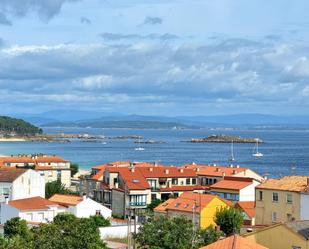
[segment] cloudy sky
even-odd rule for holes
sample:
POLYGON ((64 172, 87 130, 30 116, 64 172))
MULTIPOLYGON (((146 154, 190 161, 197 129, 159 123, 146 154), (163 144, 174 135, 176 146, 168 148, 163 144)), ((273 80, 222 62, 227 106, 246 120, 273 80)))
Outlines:
POLYGON ((0 109, 3 114, 18 113, 36 113, 61 109, 157 115, 204 115, 244 113, 295 114, 309 114, 309 0, 271 0, 126 0, 0 0, 0 109))

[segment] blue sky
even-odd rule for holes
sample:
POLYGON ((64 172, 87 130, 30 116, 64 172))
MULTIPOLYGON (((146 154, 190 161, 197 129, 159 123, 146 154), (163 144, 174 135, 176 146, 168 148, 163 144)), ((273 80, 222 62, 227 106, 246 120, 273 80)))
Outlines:
POLYGON ((0 105, 3 114, 18 113, 37 113, 57 109, 93 110, 100 112, 132 113, 154 115, 206 115, 239 113, 298 114, 309 114, 309 15, 309 2, 305 0, 294 1, 282 0, 267 1, 263 0, 143 0, 26 0, 1 0, 0 9, 0 105))

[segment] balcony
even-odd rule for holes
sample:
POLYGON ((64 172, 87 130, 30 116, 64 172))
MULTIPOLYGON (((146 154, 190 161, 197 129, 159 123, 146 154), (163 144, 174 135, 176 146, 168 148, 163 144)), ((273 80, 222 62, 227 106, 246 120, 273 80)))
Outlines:
POLYGON ((130 206, 132 207, 132 206, 136 207, 141 206, 146 206, 146 202, 130 202, 130 206))

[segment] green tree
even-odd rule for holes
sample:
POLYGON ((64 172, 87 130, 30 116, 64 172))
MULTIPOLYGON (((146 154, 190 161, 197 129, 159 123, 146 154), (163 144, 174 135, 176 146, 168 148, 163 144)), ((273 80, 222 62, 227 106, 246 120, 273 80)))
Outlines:
POLYGON ((79 170, 79 165, 76 163, 71 163, 70 165, 71 173, 71 177, 73 177, 79 170))
POLYGON ((14 237, 19 236, 23 238, 27 241, 30 241, 31 239, 31 234, 29 229, 28 228, 27 223, 26 221, 19 218, 18 216, 7 221, 4 225, 4 233, 5 237, 9 238, 13 238, 14 237))
POLYGON ((220 228, 225 234, 227 236, 229 236, 235 233, 239 233, 241 227, 243 223, 243 216, 240 210, 232 207, 225 207, 218 210, 217 210, 214 221, 220 228))
POLYGON ((155 208, 163 202, 163 201, 159 199, 155 199, 153 200, 152 200, 150 204, 147 205, 147 210, 151 211, 152 212, 154 211, 154 207, 155 208))
POLYGON ((46 183, 45 188, 45 197, 48 198, 49 198, 55 194, 77 194, 66 188, 64 184, 63 184, 59 181, 54 181, 46 183))
POLYGON ((33 237, 33 249, 54 249, 67 248, 65 242, 64 238, 65 236, 62 232, 62 231, 61 227, 54 224, 43 224, 39 226, 32 229, 33 237))
POLYGON ((96 227, 106 227, 111 225, 110 221, 107 219, 106 219, 101 215, 93 215, 95 216, 90 216, 89 219, 93 221, 95 223, 96 227))
POLYGON ((222 231, 218 231, 213 227, 215 226, 211 225, 209 227, 205 229, 201 229, 199 230, 198 239, 198 243, 199 247, 208 245, 217 241, 220 237, 224 236, 224 234, 222 231))
POLYGON ((185 219, 181 217, 173 218, 169 219, 163 216, 159 216, 161 217, 155 218, 148 222, 141 227, 138 233, 133 236, 140 248, 159 249, 184 249, 191 248, 193 236, 193 231, 192 222, 185 219))
POLYGON ((7 134, 12 132, 17 134, 20 135, 30 135, 41 134, 43 133, 42 129, 39 128, 21 119, 18 119, 5 116, 0 116, 0 133, 2 133, 7 134))

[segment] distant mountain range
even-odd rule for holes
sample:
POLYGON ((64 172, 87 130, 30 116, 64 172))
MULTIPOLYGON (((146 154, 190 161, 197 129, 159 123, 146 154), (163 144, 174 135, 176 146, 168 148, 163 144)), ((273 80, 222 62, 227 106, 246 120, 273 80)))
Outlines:
POLYGON ((174 127, 181 128, 221 127, 256 126, 309 126, 309 116, 302 116, 298 115, 292 116, 285 116, 262 114, 255 113, 245 114, 224 115, 204 116, 178 116, 174 117, 160 116, 132 115, 126 115, 118 113, 109 113, 66 110, 57 110, 34 115, 19 114, 14 116, 23 119, 36 125, 44 127, 48 126, 53 127, 57 126, 68 127, 83 127, 118 128, 170 128, 174 127))

